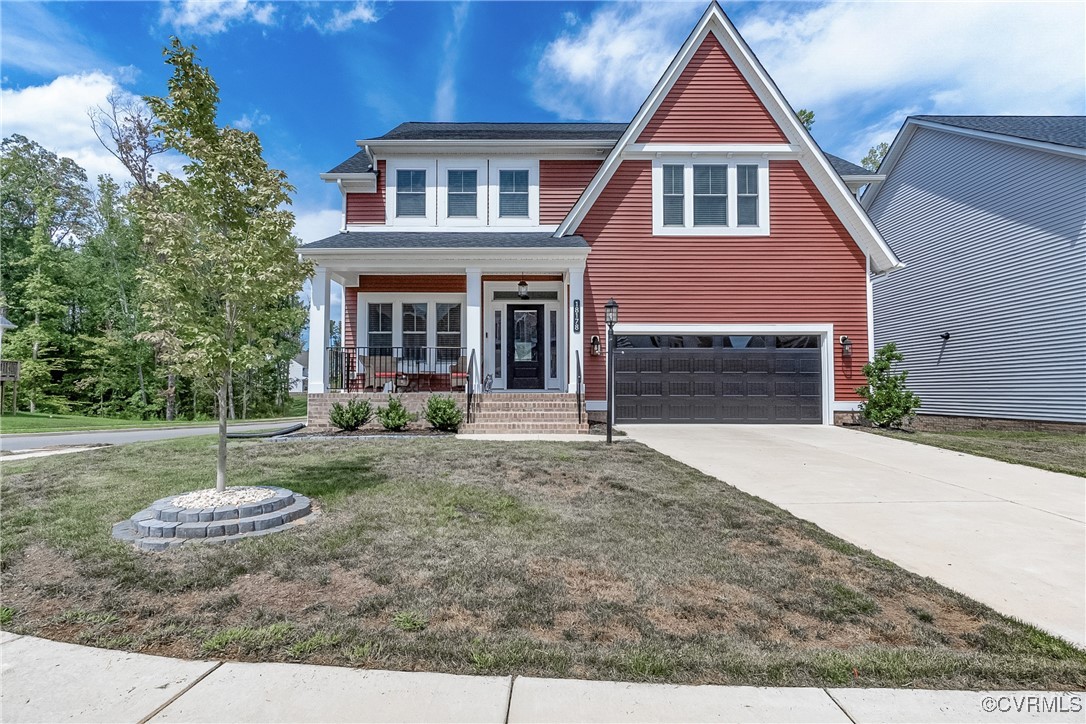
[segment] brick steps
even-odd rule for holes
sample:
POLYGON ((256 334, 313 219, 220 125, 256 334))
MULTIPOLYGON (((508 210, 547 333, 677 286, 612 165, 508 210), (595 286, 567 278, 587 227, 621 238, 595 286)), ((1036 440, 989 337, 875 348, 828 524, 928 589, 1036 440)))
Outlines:
POLYGON ((471 423, 462 426, 461 432, 466 434, 499 433, 575 434, 588 432, 587 416, 582 412, 578 421, 577 395, 562 393, 492 393, 475 396, 473 400, 473 418, 471 423))

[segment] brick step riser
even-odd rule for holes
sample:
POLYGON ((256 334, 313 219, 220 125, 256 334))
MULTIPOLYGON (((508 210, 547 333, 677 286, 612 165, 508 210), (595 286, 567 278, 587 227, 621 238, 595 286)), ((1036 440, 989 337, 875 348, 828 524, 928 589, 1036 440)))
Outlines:
POLYGON ((558 432, 579 433, 588 431, 588 425, 577 425, 537 423, 510 423, 506 424, 486 423, 478 424, 474 423, 461 428, 461 433, 496 432, 558 432))
POLYGON ((538 405, 533 404, 519 405, 512 405, 502 404, 500 405, 488 404, 471 407, 476 411, 495 411, 518 412, 546 411, 565 412, 576 414, 577 410, 577 405, 556 405, 552 404, 538 405))

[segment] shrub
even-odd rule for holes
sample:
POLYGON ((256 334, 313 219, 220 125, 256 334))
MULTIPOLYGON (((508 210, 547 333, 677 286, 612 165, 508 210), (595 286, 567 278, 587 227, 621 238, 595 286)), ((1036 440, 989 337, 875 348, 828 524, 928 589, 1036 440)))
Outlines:
POLYGON ((379 407, 376 413, 377 418, 380 423, 386 430, 393 431, 397 431, 404 430, 410 422, 414 420, 415 416, 407 411, 400 399, 390 395, 388 405, 379 407))
POLYGON ((904 356, 898 352, 894 343, 889 343, 878 350, 872 362, 864 365, 863 372, 869 384, 856 390, 863 400, 860 406, 860 410, 864 418, 882 428, 898 427, 905 419, 914 415, 916 409, 920 407, 921 399, 906 388, 907 369, 895 374, 891 371, 895 363, 904 361, 904 356))
POLYGON ((463 421, 463 412, 457 405, 453 398, 441 395, 434 395, 428 398, 423 415, 433 428, 440 431, 456 432, 463 421))
POLYGON ((372 406, 367 400, 353 399, 348 401, 345 405, 339 402, 333 404, 330 414, 330 421, 333 426, 341 430, 350 431, 355 431, 370 421, 373 415, 372 406))

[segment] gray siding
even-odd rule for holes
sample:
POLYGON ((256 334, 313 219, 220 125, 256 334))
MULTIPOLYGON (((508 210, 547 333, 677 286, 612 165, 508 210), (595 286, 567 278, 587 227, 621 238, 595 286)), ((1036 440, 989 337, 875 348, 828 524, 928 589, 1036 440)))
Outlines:
POLYGON ((907 268, 873 281, 876 346, 895 341, 906 358, 910 387, 921 396, 923 413, 1059 421, 1086 422, 1086 161, 961 135, 919 128, 904 151, 868 213, 907 268), (952 334, 948 342, 939 339, 943 331, 952 334))

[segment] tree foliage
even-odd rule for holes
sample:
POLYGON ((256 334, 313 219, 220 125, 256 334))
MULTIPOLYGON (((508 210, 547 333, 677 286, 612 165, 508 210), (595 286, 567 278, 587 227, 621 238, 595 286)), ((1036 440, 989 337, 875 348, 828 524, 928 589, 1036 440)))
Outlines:
POLYGON ((889 149, 889 144, 882 142, 870 148, 868 152, 861 161, 861 165, 865 168, 871 171, 876 171, 885 157, 889 149))
POLYGON ((797 113, 798 118, 807 130, 810 131, 815 121, 815 114, 813 111, 806 109, 800 109, 797 113))
POLYGON ((897 349, 895 343, 889 343, 877 351, 873 360, 862 368, 869 385, 855 390, 863 400, 859 408, 864 418, 882 428, 897 427, 907 418, 912 416, 921 404, 920 398, 905 387, 909 372, 905 369, 897 373, 893 371, 896 364, 904 361, 904 357, 897 349))
POLYGON ((168 362, 185 375, 217 392, 220 436, 217 487, 225 487, 225 438, 228 398, 235 371, 261 367, 280 352, 279 343, 296 335, 306 318, 295 297, 311 268, 297 258, 293 215, 289 210, 291 187, 282 171, 267 166, 256 134, 217 124, 218 88, 208 69, 198 64, 194 49, 173 38, 164 54, 173 71, 166 97, 146 97, 166 147, 185 156, 184 175, 159 174, 157 193, 141 195, 140 214, 150 254, 139 276, 145 290, 143 305, 150 329, 140 337, 154 343, 168 362))

